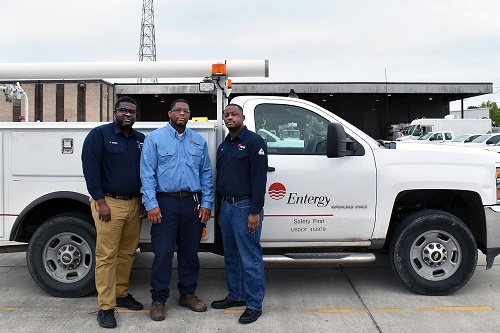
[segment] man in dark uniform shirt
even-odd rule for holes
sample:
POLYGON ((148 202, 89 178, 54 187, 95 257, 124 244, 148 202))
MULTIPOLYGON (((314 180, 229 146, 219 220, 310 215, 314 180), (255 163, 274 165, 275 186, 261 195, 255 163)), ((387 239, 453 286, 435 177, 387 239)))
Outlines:
POLYGON ((106 328, 116 327, 116 321, 114 317, 115 306, 127 308, 131 310, 140 310, 144 307, 128 293, 130 274, 139 240, 142 216, 140 191, 141 185, 139 168, 141 151, 145 136, 141 133, 132 129, 137 113, 137 103, 131 98, 126 96, 118 99, 115 104, 114 119, 112 123, 99 126, 90 131, 84 142, 82 150, 82 165, 88 191, 91 197, 91 209, 97 232, 95 278, 99 309, 97 317, 100 326, 106 328))
POLYGON ((262 313, 262 304, 265 292, 265 280, 260 239, 262 227, 264 199, 266 189, 267 173, 267 150, 264 140, 257 134, 248 130, 243 124, 245 118, 242 108, 235 104, 229 104, 224 111, 224 121, 229 133, 217 150, 217 198, 220 215, 220 223, 223 240, 227 285, 229 293, 225 299, 212 302, 211 307, 218 309, 224 309, 237 306, 247 306, 244 312, 239 319, 239 323, 246 324, 256 321, 262 313))

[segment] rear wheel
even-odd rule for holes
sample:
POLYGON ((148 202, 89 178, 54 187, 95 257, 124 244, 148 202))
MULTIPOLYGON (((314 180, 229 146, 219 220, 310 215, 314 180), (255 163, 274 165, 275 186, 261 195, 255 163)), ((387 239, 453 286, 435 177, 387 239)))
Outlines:
POLYGON ((83 215, 57 215, 49 219, 40 226, 34 234, 28 245, 27 260, 28 268, 32 277, 39 287, 49 294, 58 297, 80 297, 86 295, 95 290, 94 274, 95 266, 95 245, 96 233, 94 228, 83 215))
POLYGON ((397 229, 393 238, 390 252, 392 265, 399 278, 412 290, 418 293, 428 295, 444 295, 451 294, 465 285, 473 275, 477 262, 477 246, 474 238, 468 227, 460 220, 453 215, 439 210, 423 210, 415 213, 407 217, 397 229))

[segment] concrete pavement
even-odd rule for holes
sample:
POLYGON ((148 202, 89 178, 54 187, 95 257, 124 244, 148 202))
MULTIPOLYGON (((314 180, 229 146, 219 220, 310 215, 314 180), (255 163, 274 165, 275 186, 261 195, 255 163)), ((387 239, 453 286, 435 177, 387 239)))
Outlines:
MULTIPOLYGON (((500 326, 500 293, 499 289, 500 269, 498 264, 486 272, 484 256, 480 255, 480 263, 470 282, 455 294, 448 296, 433 297, 414 294, 403 285, 392 271, 386 255, 381 255, 377 262, 361 265, 351 265, 340 267, 336 265, 266 265, 266 275, 267 289, 262 317, 254 324, 242 325, 236 322, 243 309, 214 310, 210 308, 206 313, 196 313, 178 305, 177 278, 175 270, 171 285, 171 296, 167 303, 167 319, 162 322, 153 322, 149 317, 150 296, 149 291, 150 268, 153 257, 152 253, 138 253, 131 278, 131 294, 145 305, 145 310, 137 312, 119 309, 117 316, 118 327, 112 331, 99 328, 96 318, 97 305, 97 294, 75 299, 54 298, 44 293, 31 279, 25 261, 25 253, 0 253, 0 331, 35 332, 151 332, 155 331, 186 332, 392 332, 444 333, 449 332, 496 332, 500 326)), ((211 254, 201 253, 200 257, 202 267, 197 295, 208 304, 212 301, 226 296, 225 276, 222 257, 211 254)))

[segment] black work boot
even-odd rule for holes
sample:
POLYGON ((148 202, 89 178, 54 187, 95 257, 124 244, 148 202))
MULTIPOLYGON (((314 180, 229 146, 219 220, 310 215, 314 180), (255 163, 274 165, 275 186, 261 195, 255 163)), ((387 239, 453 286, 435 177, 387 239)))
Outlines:
POLYGON ((117 325, 114 315, 114 313, 115 309, 111 309, 107 310, 99 310, 97 316, 97 322, 98 320, 100 326, 104 328, 115 328, 117 325))

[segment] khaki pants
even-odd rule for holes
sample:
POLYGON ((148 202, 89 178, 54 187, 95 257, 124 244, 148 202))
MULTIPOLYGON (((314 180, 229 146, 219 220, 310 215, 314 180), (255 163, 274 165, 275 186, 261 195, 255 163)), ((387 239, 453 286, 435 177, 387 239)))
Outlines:
POLYGON ((98 293, 98 301, 99 309, 106 310, 115 308, 116 304, 116 298, 126 297, 128 293, 130 274, 138 245, 140 235, 141 223, 141 219, 139 215, 141 204, 141 198, 137 197, 130 200, 122 200, 109 197, 105 197, 106 202, 111 210, 111 219, 108 223, 103 221, 98 218, 97 206, 96 200, 91 199, 91 209, 97 232, 96 249, 96 260, 95 277, 96 289, 98 293))

